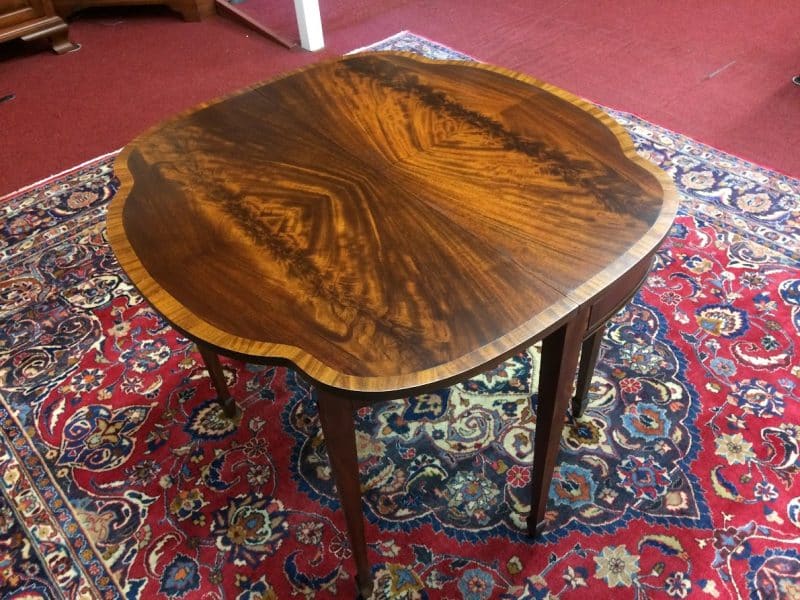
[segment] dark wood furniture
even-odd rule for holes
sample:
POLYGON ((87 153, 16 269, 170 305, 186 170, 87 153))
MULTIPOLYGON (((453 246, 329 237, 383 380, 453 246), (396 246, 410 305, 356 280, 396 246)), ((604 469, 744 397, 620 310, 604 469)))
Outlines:
MULTIPOLYGON (((604 322, 640 285, 674 217, 678 201, 669 177, 635 154, 630 139, 614 121, 593 106, 553 86, 498 68, 475 63, 430 61, 406 54, 370 53, 322 63, 189 111, 143 134, 124 149, 114 165, 122 185, 107 215, 109 240, 121 264, 144 296, 180 330, 198 343, 230 414, 233 410, 215 352, 260 361, 290 364, 316 384, 320 419, 353 550, 361 593, 367 595, 371 587, 364 532, 352 410, 365 404, 450 385, 489 368, 520 349, 543 340, 529 527, 533 534, 543 517, 582 343, 590 359, 604 322)), ((584 381, 592 365, 584 359, 584 381)))
MULTIPOLYGON (((52 3, 58 15, 65 18, 77 11, 87 8, 101 6, 129 6, 154 4, 164 5, 181 14, 186 21, 198 21, 214 14, 218 9, 224 13, 229 14, 250 28, 270 38, 288 48, 294 48, 298 43, 287 38, 277 31, 262 23, 230 0, 45 0, 52 3)), ((321 49, 324 45, 319 11, 317 0, 296 0, 295 4, 300 42, 304 49, 313 51, 321 49)), ((0 0, 14 2, 19 0, 0 0)))
POLYGON ((56 53, 61 54, 76 49, 77 45, 70 42, 68 35, 68 27, 65 21, 56 14, 51 0, 0 0, 0 43, 19 38, 25 41, 30 41, 43 38, 49 39, 53 49, 56 53))
POLYGON ((87 8, 99 6, 122 6, 155 4, 164 5, 181 14, 186 21, 198 21, 215 13, 215 0, 52 0, 57 13, 65 18, 75 12, 87 8))

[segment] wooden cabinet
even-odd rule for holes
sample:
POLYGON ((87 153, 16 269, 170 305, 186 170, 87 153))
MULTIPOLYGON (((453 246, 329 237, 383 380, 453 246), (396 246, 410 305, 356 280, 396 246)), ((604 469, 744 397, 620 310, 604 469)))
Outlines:
POLYGON ((69 41, 68 34, 68 27, 65 21, 57 15, 51 0, 0 0, 0 42, 20 38, 26 41, 42 38, 49 38, 55 52, 62 54, 78 47, 69 41))
POLYGON ((159 4, 164 5, 181 14, 186 21, 198 21, 213 14, 215 10, 215 0, 52 0, 56 13, 65 18, 76 11, 95 6, 113 6, 159 4))

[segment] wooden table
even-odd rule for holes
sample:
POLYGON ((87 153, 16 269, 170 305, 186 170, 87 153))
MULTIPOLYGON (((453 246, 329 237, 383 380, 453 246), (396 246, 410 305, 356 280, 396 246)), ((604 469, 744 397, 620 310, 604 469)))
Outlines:
POLYGON ((669 177, 635 154, 629 136, 600 110, 557 88, 499 68, 474 63, 430 61, 406 54, 370 53, 322 63, 191 110, 143 134, 124 149, 114 166, 122 184, 108 214, 108 237, 121 264, 140 291, 175 327, 197 342, 228 414, 236 413, 220 370, 217 352, 260 362, 290 364, 316 384, 320 419, 353 550, 361 593, 367 595, 371 587, 364 532, 352 411, 365 404, 451 385, 492 367, 520 349, 543 340, 534 453, 530 532, 542 521, 563 424, 583 343, 579 398, 588 381, 603 324, 639 287, 674 217, 678 201, 669 177))

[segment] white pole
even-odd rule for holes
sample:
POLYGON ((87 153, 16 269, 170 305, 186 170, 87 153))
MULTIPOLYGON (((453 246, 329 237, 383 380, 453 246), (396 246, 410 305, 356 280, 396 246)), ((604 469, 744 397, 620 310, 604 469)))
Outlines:
POLYGON ((320 14, 318 0, 294 0, 298 29, 302 47, 307 50, 312 51, 321 50, 324 46, 324 41, 320 14))

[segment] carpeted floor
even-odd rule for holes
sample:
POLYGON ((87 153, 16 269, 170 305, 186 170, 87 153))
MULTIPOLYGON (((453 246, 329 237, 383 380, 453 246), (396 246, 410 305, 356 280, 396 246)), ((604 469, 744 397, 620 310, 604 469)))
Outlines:
MULTIPOLYGON (((535 598, 556 597, 662 598, 795 597, 800 589, 800 408, 798 404, 800 307, 800 183, 724 154, 627 114, 610 112, 632 135, 638 151, 671 173, 683 198, 681 211, 645 287, 609 326, 585 416, 566 425, 542 540, 532 541, 524 535, 533 421, 530 403, 536 380, 535 348, 485 374, 440 392, 376 405, 358 412, 359 449, 377 598, 535 598)), ((0 200, 0 320, 0 482, 0 597, 219 598, 354 597, 353 569, 316 415, 312 388, 292 371, 225 361, 226 374, 244 415, 238 430, 222 417, 196 350, 162 321, 124 278, 104 238, 104 210, 116 189, 108 156, 0 200)), ((467 58, 425 39, 405 33, 374 47, 411 50, 440 58, 467 58)))

